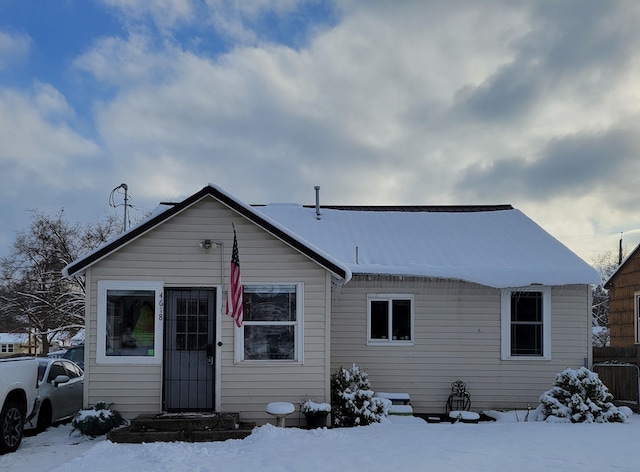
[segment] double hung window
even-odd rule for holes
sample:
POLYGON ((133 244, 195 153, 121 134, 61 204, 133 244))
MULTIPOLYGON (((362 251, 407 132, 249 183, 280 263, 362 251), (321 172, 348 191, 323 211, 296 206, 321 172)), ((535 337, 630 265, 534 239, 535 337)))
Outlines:
POLYGON ((530 358, 549 359, 551 347, 551 294, 549 288, 529 288, 525 289, 505 289, 502 293, 502 359, 530 358))
POLYGON ((246 361, 293 361, 302 362, 302 323, 303 319, 302 300, 303 289, 301 284, 277 284, 275 285, 244 285, 243 310, 243 319, 242 334, 239 338, 239 360, 246 361))
POLYGON ((634 303, 635 333, 636 331, 635 340, 636 343, 640 343, 640 292, 636 292, 634 295, 634 303))

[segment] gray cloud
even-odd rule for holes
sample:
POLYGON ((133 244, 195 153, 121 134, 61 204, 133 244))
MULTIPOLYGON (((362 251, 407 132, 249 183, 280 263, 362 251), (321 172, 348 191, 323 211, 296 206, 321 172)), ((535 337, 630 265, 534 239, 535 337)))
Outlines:
POLYGON ((549 201, 561 196, 579 197, 589 192, 607 187, 612 188, 624 180, 624 176, 627 172, 640 170, 640 163, 637 158, 639 143, 637 128, 618 128, 599 133, 581 133, 551 140, 533 160, 519 157, 498 159, 486 164, 475 163, 467 167, 458 180, 457 187, 460 191, 475 197, 512 198, 522 198, 539 201, 549 201))
POLYGON ((456 115, 461 119, 468 113, 474 119, 497 121, 524 120, 539 104, 555 99, 558 94, 599 94, 615 83, 620 75, 626 73, 635 62, 634 58, 639 45, 637 25, 640 20, 640 10, 636 2, 619 2, 616 6, 625 8, 612 8, 612 4, 595 0, 582 2, 532 2, 530 31, 509 43, 513 58, 480 84, 464 86, 457 94, 456 115))
MULTIPOLYGON (((123 0, 104 0, 126 16, 127 33, 94 39, 81 57, 69 59, 69 75, 103 95, 95 96, 91 117, 80 133, 71 98, 52 93, 24 100, 35 124, 19 128, 20 140, 1 132, 4 149, 18 149, 43 158, 32 175, 26 159, 0 160, 4 195, 16 195, 29 174, 34 176, 29 199, 14 200, 14 206, 32 208, 50 202, 73 209, 73 215, 102 213, 110 190, 125 181, 136 204, 147 209, 162 200, 182 198, 213 181, 249 203, 284 201, 313 203, 313 184, 322 185, 322 203, 386 204, 515 203, 535 217, 543 214, 545 227, 561 234, 587 234, 624 225, 640 226, 638 212, 611 211, 633 207, 638 144, 635 121, 640 114, 640 90, 636 85, 640 31, 631 26, 640 23, 636 2, 560 2, 474 1, 384 2, 337 1, 336 16, 300 29, 306 40, 295 43, 281 42, 266 19, 285 21, 313 6, 313 1, 238 3, 123 0), (216 52, 196 47, 204 29, 212 26, 223 44, 216 52), (599 205, 597 219, 584 205, 599 205), (41 177, 66 177, 52 182, 41 177)), ((12 123, 19 110, 8 99, 36 95, 16 90, 0 92, 0 122, 12 123)))
POLYGON ((638 44, 637 26, 640 13, 638 3, 633 0, 620 0, 613 4, 596 0, 586 0, 577 2, 534 2, 532 6, 533 20, 539 22, 536 29, 521 40, 520 48, 533 58, 539 58, 550 73, 555 76, 561 76, 566 73, 587 72, 591 70, 617 70, 629 63, 634 54, 638 44))
POLYGON ((531 65, 513 64, 502 69, 494 76, 484 83, 477 87, 466 86, 458 94, 460 111, 466 111, 472 114, 474 119, 499 120, 507 121, 520 118, 530 112, 540 98, 541 93, 545 88, 544 81, 537 81, 533 78, 537 72, 531 65))

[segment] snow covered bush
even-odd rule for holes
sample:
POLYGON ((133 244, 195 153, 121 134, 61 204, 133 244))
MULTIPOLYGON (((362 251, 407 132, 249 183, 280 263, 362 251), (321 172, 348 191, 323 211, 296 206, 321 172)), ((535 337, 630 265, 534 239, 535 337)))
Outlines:
POLYGON ((541 395, 540 400, 541 404, 537 407, 538 419, 547 421, 579 423, 584 422, 590 423, 619 422, 626 422, 631 414, 631 410, 626 407, 617 408, 613 403, 613 397, 599 378, 597 374, 584 367, 575 370, 569 368, 557 374, 554 385, 551 389, 541 395))
POLYGON ((371 389, 367 373, 354 363, 350 370, 342 367, 331 375, 333 423, 336 427, 344 427, 361 426, 379 422, 388 415, 391 402, 387 399, 374 397, 374 393, 371 389))
POLYGON ((75 416, 72 421, 73 431, 77 430, 84 435, 94 437, 103 435, 115 428, 128 423, 128 421, 121 416, 119 412, 111 409, 112 404, 108 405, 104 402, 98 402, 93 408, 85 410, 80 410, 75 416))
POLYGON ((329 413, 331 410, 331 405, 327 403, 317 403, 310 400, 306 400, 301 407, 301 412, 304 413, 320 413, 318 412, 329 413))

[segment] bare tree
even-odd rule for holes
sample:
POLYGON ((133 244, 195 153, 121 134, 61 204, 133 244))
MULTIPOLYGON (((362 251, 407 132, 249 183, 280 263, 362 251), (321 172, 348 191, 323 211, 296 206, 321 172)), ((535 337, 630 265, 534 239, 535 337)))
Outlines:
POLYGON ((592 344, 597 347, 605 347, 609 345, 610 338, 609 333, 609 300, 608 291, 600 284, 593 288, 592 293, 592 344))
MULTIPOLYGON (((593 261, 593 265, 600 275, 602 283, 594 287, 592 294, 592 306, 593 346, 604 347, 609 345, 609 296, 608 291, 604 288, 604 284, 619 266, 620 254, 611 250, 602 253, 596 256, 593 261)), ((626 250, 622 252, 622 257, 625 257, 626 250)))
POLYGON ((31 225, 28 231, 19 232, 8 257, 0 259, 0 266, 3 276, 3 286, 0 295, 0 311, 5 319, 11 319, 18 325, 27 326, 31 334, 37 335, 43 345, 43 353, 47 353, 51 340, 57 335, 64 332, 73 334, 84 326, 84 307, 85 285, 84 278, 78 277, 70 279, 63 277, 62 270, 65 266, 80 256, 102 244, 116 234, 119 226, 115 216, 106 216, 105 221, 84 226, 67 223, 62 209, 53 217, 33 209, 31 225))
MULTIPOLYGON (((616 271, 619 266, 619 257, 618 253, 612 250, 608 250, 594 257, 593 262, 593 266, 599 273, 603 282, 603 283, 616 271)), ((623 250, 622 257, 626 257, 626 250, 623 250)))
POLYGON ((9 293, 7 288, 1 285, 0 286, 0 331, 8 333, 23 333, 28 332, 28 327, 24 320, 16 317, 6 307, 6 301, 9 293))

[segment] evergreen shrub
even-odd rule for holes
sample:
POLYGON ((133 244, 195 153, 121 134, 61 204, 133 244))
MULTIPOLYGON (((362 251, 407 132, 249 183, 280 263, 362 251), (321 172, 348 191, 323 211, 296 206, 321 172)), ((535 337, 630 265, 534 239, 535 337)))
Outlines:
POLYGON ((555 422, 590 423, 618 422, 625 423, 631 415, 631 410, 626 407, 616 407, 613 402, 613 397, 597 374, 584 367, 577 369, 567 369, 557 374, 553 387, 541 395, 540 400, 541 404, 537 408, 537 419, 555 422))
POLYGON ((384 398, 374 397, 374 393, 371 389, 367 373, 355 364, 349 369, 341 368, 332 374, 331 378, 332 398, 332 416, 334 427, 345 427, 362 426, 379 422, 388 415, 391 402, 384 398))
POLYGON ((121 416, 119 412, 111 409, 112 404, 107 405, 105 402, 98 402, 93 408, 85 410, 80 410, 75 416, 72 421, 73 431, 79 431, 81 434, 93 437, 103 435, 120 426, 128 424, 128 421, 121 416))

